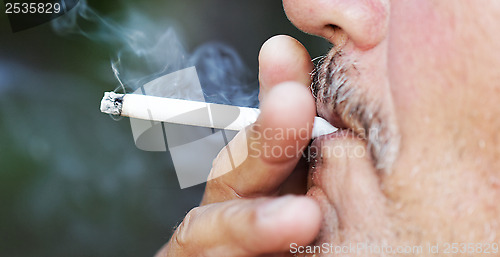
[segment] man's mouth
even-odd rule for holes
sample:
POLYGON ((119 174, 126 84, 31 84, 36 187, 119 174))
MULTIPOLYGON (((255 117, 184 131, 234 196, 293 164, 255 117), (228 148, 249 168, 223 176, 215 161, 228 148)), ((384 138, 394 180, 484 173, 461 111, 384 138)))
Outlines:
POLYGON ((320 60, 313 73, 313 81, 311 88, 316 101, 318 115, 322 117, 338 128, 352 131, 357 137, 367 142, 367 147, 371 155, 375 167, 380 170, 389 171, 395 159, 399 148, 399 133, 385 102, 381 99, 374 98, 369 91, 374 87, 368 87, 360 82, 360 78, 362 75, 357 67, 356 60, 351 56, 344 54, 341 50, 339 51, 332 49, 327 56, 320 60))

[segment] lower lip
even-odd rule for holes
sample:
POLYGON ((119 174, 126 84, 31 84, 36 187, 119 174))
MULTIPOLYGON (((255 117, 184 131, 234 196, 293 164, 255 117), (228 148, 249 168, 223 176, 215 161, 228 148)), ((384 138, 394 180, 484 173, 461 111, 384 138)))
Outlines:
MULTIPOLYGON (((307 195, 312 197, 316 199, 321 204, 329 204, 329 199, 327 195, 323 190, 327 190, 325 183, 324 185, 325 180, 328 180, 329 172, 328 168, 326 163, 322 163, 323 159, 319 157, 317 163, 314 159, 312 162, 315 167, 309 169, 309 186, 308 190, 307 195)), ((342 141, 347 141, 356 140, 356 136, 351 131, 344 129, 339 129, 338 131, 319 137, 313 141, 311 147, 314 147, 315 151, 314 155, 320 156, 324 146, 323 147, 324 142, 330 143, 335 142, 334 145, 342 145, 342 141)))
POLYGON ((342 141, 348 141, 355 140, 358 138, 352 131, 345 129, 340 129, 332 133, 325 135, 319 137, 314 140, 311 146, 315 155, 317 159, 312 161, 312 165, 315 165, 315 167, 309 169, 309 185, 322 187, 323 173, 327 172, 323 166, 324 159, 317 156, 322 156, 322 152, 324 148, 324 144, 332 144, 333 141, 336 146, 342 145, 342 141))
POLYGON ((320 208, 322 215, 322 220, 321 229, 315 240, 314 245, 320 245, 325 242, 330 242, 334 240, 334 238, 330 238, 335 235, 335 230, 337 227, 338 222, 337 213, 334 206, 330 203, 328 197, 322 189, 317 186, 312 186, 308 191, 306 195, 314 199, 318 204, 320 208))
MULTIPOLYGON (((310 168, 309 175, 309 187, 306 194, 317 202, 320 208, 323 217, 322 220, 322 228, 315 241, 315 245, 320 245, 325 242, 333 242, 336 240, 335 236, 338 235, 338 225, 339 227, 338 213, 334 203, 329 197, 333 191, 332 185, 326 182, 333 179, 331 167, 333 169, 332 163, 324 163, 318 162, 315 168, 310 168)), ((352 131, 345 129, 340 129, 338 131, 319 137, 313 141, 312 146, 315 146, 317 150, 321 151, 332 144, 336 146, 346 144, 353 141, 351 140, 360 140, 352 131), (329 144, 325 146, 324 144, 329 144)), ((321 152, 317 152, 318 156, 321 152)))
POLYGON ((327 196, 323 190, 319 187, 317 186, 313 186, 307 191, 306 195, 314 199, 319 205, 322 213, 324 214, 329 212, 332 207, 327 196))
MULTIPOLYGON (((320 205, 320 206, 327 205, 329 202, 328 198, 325 193, 320 187, 316 186, 311 186, 313 187, 309 188, 306 195, 315 199, 320 205)), ((324 211, 322 207, 322 212, 324 211)))

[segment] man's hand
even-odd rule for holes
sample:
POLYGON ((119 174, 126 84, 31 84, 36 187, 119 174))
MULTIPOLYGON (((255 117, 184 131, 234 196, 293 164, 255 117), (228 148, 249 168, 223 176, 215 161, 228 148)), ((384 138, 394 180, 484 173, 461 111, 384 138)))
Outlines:
POLYGON ((264 254, 282 254, 288 250, 292 242, 301 245, 309 244, 318 233, 321 221, 320 209, 315 201, 304 196, 277 196, 301 186, 305 187, 305 168, 299 169, 298 163, 302 152, 309 143, 314 118, 316 111, 314 100, 308 88, 312 66, 309 55, 303 46, 294 39, 287 36, 277 36, 264 43, 259 56, 259 69, 261 113, 256 123, 246 129, 245 133, 240 132, 219 155, 214 162, 210 177, 215 178, 207 182, 205 194, 201 206, 191 210, 174 233, 168 244, 156 256, 256 256, 264 254), (226 173, 230 165, 230 159, 246 158, 238 167, 226 173), (228 156, 228 147, 232 155, 228 156))

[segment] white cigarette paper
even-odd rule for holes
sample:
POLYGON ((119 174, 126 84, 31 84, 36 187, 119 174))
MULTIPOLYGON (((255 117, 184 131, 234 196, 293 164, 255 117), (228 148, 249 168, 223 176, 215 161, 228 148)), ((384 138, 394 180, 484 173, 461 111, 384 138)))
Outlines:
MULTIPOLYGON (((146 120, 212 128, 239 131, 256 121, 260 113, 259 109, 253 108, 234 106, 168 98, 134 94, 119 94, 112 92, 106 92, 101 102, 101 112, 109 114, 146 120)), ((338 130, 321 117, 315 117, 312 137, 315 138, 338 130)))

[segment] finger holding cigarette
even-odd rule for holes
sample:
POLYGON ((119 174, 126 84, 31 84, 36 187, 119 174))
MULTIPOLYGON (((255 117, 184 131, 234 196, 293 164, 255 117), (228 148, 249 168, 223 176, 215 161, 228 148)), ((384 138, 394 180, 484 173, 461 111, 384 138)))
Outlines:
MULTIPOLYGON (((316 131, 321 132, 320 118, 316 117, 315 101, 307 85, 311 83, 309 74, 312 68, 310 58, 303 46, 287 36, 278 36, 270 39, 263 46, 259 56, 260 100, 260 108, 261 112, 256 122, 249 127, 244 133, 239 133, 218 156, 214 162, 210 175, 217 178, 207 182, 205 193, 202 204, 207 204, 242 197, 252 198, 261 196, 304 192, 307 184, 307 166, 297 165, 303 155, 311 151, 304 151, 316 131), (232 154, 233 159, 239 160, 243 157, 244 161, 230 172, 223 174, 228 168, 228 148, 232 154), (238 155, 248 148, 248 157, 238 155), (315 128, 311 128, 314 122, 315 128)), ((325 122, 325 127, 334 129, 329 123, 325 122)))

